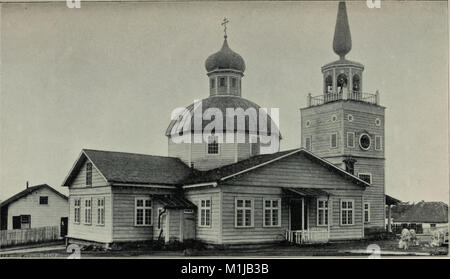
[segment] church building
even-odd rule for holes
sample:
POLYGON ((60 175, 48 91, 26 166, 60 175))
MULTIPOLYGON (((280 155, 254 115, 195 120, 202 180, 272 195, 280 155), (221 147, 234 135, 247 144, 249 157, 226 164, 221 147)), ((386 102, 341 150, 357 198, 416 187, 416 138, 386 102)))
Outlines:
POLYGON ((196 110, 206 111, 213 109, 227 115, 223 120, 223 129, 208 130, 211 121, 180 116, 173 119, 166 130, 168 141, 168 157, 163 156, 83 149, 63 183, 69 190, 70 207, 68 237, 70 242, 109 244, 123 242, 161 240, 166 242, 193 239, 216 245, 271 243, 287 240, 298 244, 350 239, 362 239, 371 230, 384 229, 384 107, 380 106, 378 94, 363 93, 362 86, 364 65, 347 60, 345 56, 352 48, 345 3, 339 4, 333 48, 340 59, 322 67, 324 79, 323 94, 317 97, 308 96, 308 106, 301 109, 301 148, 279 151, 277 147, 268 153, 265 147, 268 138, 282 140, 275 122, 267 114, 254 125, 247 120, 241 125, 228 126, 228 110, 261 111, 257 104, 244 98, 241 85, 244 80, 245 60, 230 48, 226 34, 221 49, 207 58, 205 64, 210 96, 185 108, 184 115, 196 115, 196 110), (195 140, 196 134, 205 135, 199 140, 195 140), (179 136, 189 140, 179 141, 179 136), (229 143, 224 138, 235 139, 229 143))

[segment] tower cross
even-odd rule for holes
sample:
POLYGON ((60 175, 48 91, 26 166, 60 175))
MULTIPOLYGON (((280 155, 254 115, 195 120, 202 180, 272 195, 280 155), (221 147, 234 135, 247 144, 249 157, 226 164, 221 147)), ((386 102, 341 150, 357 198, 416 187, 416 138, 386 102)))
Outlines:
POLYGON ((223 26, 224 26, 224 35, 225 39, 227 36, 227 32, 226 34, 227 28, 226 24, 230 22, 229 21, 226 17, 222 20, 224 21, 220 24, 223 26))

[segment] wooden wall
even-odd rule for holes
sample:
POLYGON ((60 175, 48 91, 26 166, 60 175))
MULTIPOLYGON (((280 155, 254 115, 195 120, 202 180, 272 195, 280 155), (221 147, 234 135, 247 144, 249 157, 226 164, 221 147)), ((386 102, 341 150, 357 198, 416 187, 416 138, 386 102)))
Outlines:
POLYGON ((196 218, 196 239, 203 241, 206 243, 217 244, 221 244, 221 239, 222 227, 221 220, 222 216, 221 211, 221 207, 222 195, 219 187, 213 188, 208 188, 198 188, 186 189, 185 194, 186 198, 192 202, 197 205, 196 218), (198 210, 200 206, 200 199, 211 199, 211 227, 199 227, 198 223, 199 221, 198 214, 198 210))
POLYGON ((31 228, 50 226, 60 226, 61 217, 67 217, 69 213, 69 206, 67 200, 63 198, 47 188, 41 188, 10 204, 7 210, 7 229, 12 231, 13 227, 12 220, 13 216, 26 215, 31 215, 31 228), (48 205, 39 205, 40 196, 48 196, 48 205))

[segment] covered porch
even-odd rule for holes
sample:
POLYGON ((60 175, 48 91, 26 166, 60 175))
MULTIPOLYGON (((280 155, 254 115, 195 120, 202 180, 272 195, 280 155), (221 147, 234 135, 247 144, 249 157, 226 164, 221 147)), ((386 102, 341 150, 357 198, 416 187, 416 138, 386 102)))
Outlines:
POLYGON ((284 188, 283 190, 289 201, 289 226, 286 232, 286 240, 292 243, 297 244, 327 243, 330 238, 330 229, 331 211, 327 209, 331 206, 330 193, 322 189, 308 188, 284 188))

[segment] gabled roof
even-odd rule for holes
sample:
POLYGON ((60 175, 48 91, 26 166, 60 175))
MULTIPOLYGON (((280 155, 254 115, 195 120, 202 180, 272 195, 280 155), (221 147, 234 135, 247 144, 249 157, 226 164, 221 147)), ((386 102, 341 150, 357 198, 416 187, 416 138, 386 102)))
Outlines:
POLYGON ((186 185, 222 181, 230 178, 253 170, 292 155, 302 153, 308 158, 331 171, 333 171, 359 185, 364 186, 371 186, 368 183, 349 173, 327 161, 309 152, 302 148, 298 149, 295 149, 269 154, 260 155, 251 157, 233 164, 231 164, 207 171, 195 171, 185 182, 186 185))
POLYGON ((69 186, 75 178, 86 159, 89 159, 95 167, 103 176, 107 182, 111 184, 117 183, 147 185, 157 184, 166 185, 176 185, 181 184, 183 180, 191 174, 191 169, 187 166, 178 158, 129 153, 83 149, 79 157, 69 174, 63 182, 62 186, 69 186))
MULTIPOLYGON (((394 222, 417 223, 448 223, 448 205, 442 202, 428 202, 422 201, 416 204, 408 205, 403 205, 403 211, 398 218, 394 217, 394 222)), ((394 212, 396 210, 394 206, 394 212)))
POLYGON ((40 185, 31 186, 20 192, 14 195, 8 199, 0 203, 0 207, 3 207, 8 205, 24 197, 33 192, 41 189, 46 188, 52 191, 59 196, 67 200, 69 198, 53 188, 46 184, 42 184, 40 185))

